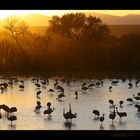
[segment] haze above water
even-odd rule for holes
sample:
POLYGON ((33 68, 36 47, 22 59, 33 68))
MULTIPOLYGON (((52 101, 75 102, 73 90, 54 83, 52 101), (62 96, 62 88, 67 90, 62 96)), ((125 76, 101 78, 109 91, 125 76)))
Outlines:
MULTIPOLYGON (((0 130, 140 130, 140 113, 137 112, 137 108, 134 107, 134 105, 130 105, 126 100, 128 97, 132 98, 132 95, 136 94, 140 91, 139 84, 138 87, 134 87, 130 89, 128 87, 128 80, 124 83, 120 79, 118 86, 113 86, 112 91, 113 92, 109 92, 109 86, 111 85, 111 81, 108 79, 103 79, 104 85, 99 88, 93 87, 93 89, 89 89, 86 91, 81 90, 81 85, 86 81, 88 86, 91 83, 98 81, 93 79, 83 79, 74 81, 72 80, 69 86, 65 83, 59 82, 59 85, 64 88, 66 97, 65 97, 63 102, 56 100, 59 93, 55 90, 55 92, 51 94, 47 92, 50 88, 54 89, 55 77, 49 77, 49 84, 46 89, 41 87, 40 89, 42 92, 39 99, 36 98, 36 94, 37 90, 35 84, 31 82, 32 77, 18 77, 19 80, 25 80, 25 90, 20 92, 18 85, 13 85, 13 88, 8 87, 7 92, 1 93, 0 96, 0 104, 5 104, 9 106, 9 107, 16 106, 18 111, 14 114, 17 116, 17 120, 13 122, 13 126, 10 126, 10 121, 5 118, 0 119, 0 130), (118 110, 121 112, 127 112, 127 117, 122 118, 121 124, 117 115, 114 121, 114 126, 109 118, 109 113, 114 110, 109 106, 108 99, 113 99, 118 106, 118 110), (73 113, 77 112, 77 117, 72 120, 72 126, 68 126, 64 123, 66 122, 63 116, 63 108, 65 108, 66 112, 69 110, 69 103, 71 103, 73 113), (52 105, 55 109, 50 119, 42 113, 47 109, 46 103, 50 101, 52 105), (99 110, 101 114, 105 113, 105 119, 101 128, 100 124, 100 120, 96 119, 93 113, 92 114, 93 109, 99 110), (34 111, 37 101, 41 101, 42 107, 39 113, 35 113, 34 111), (120 99, 124 101, 123 107, 119 108, 119 103, 120 99), (78 91, 79 97, 76 101, 74 91, 78 91)), ((0 78, 0 83, 1 83, 7 80, 1 79, 0 78)), ((133 83, 137 80, 133 78, 132 83, 133 83)))

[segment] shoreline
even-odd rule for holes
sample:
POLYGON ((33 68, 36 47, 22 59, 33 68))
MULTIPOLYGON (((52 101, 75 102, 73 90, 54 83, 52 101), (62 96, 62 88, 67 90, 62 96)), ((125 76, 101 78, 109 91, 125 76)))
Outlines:
POLYGON ((58 76, 63 77, 63 76, 67 77, 71 78, 70 77, 89 78, 106 78, 104 77, 113 78, 140 78, 140 71, 126 72, 128 71, 50 71, 52 72, 44 71, 19 71, 21 72, 17 71, 12 71, 10 72, 0 72, 0 75, 6 75, 13 76, 17 75, 22 76, 58 76))

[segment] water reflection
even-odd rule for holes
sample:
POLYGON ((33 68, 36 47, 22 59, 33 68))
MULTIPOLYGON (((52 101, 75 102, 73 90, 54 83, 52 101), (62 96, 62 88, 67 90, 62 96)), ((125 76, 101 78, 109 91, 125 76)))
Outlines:
POLYGON ((45 115, 44 120, 52 121, 50 120, 52 120, 52 116, 50 115, 46 116, 45 115))
POLYGON ((101 129, 99 130, 104 130, 104 126, 102 125, 101 124, 99 128, 101 129))
POLYGON ((121 126, 121 127, 126 125, 127 123, 128 122, 120 121, 119 121, 118 125, 121 126))
POLYGON ((116 127, 114 124, 110 124, 109 127, 109 128, 113 130, 117 128, 116 127))
POLYGON ((76 124, 71 122, 65 122, 64 125, 65 128, 70 129, 73 127, 76 127, 76 124))
POLYGON ((16 130, 16 124, 15 124, 10 125, 9 123, 8 128, 8 129, 12 130, 16 130))

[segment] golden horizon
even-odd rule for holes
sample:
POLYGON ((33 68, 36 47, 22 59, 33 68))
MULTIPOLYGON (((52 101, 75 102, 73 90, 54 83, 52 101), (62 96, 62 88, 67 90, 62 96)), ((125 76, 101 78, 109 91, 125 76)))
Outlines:
POLYGON ((48 16, 51 16, 56 15, 61 16, 66 13, 70 13, 83 12, 83 13, 86 12, 92 12, 96 13, 105 14, 116 16, 125 16, 131 14, 140 14, 140 10, 0 10, 0 19, 6 18, 6 17, 15 15, 19 16, 31 14, 40 14, 48 16))

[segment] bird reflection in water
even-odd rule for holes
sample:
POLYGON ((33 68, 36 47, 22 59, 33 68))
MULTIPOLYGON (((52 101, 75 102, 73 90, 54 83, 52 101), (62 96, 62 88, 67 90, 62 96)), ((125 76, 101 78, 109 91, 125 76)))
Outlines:
POLYGON ((77 125, 69 121, 66 121, 64 124, 65 128, 70 129, 73 127, 77 127, 75 126, 77 125))
POLYGON ((117 127, 113 124, 111 124, 109 125, 110 129, 115 129, 117 127))

